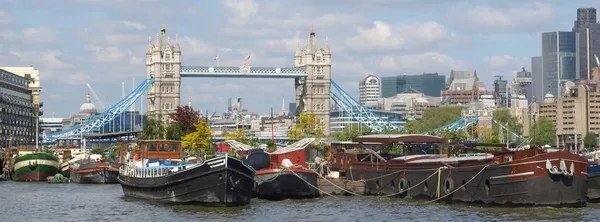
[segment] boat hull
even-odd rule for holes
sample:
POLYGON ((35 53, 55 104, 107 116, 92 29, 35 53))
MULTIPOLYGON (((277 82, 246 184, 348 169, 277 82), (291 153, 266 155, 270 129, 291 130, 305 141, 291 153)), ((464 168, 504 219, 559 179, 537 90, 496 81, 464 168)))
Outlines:
POLYGON ((588 190, 587 195, 588 199, 592 202, 599 202, 600 200, 600 166, 595 166, 597 167, 593 167, 588 170, 588 190))
POLYGON ((127 169, 123 167, 118 179, 122 187, 125 196, 168 203, 179 204, 190 204, 214 206, 237 206, 249 204, 252 197, 252 192, 254 185, 254 172, 239 160, 234 158, 222 156, 207 160, 205 163, 184 169, 163 176, 153 177, 149 177, 133 176, 129 173, 124 173, 127 169))
POLYGON ((96 168, 74 171, 72 171, 70 179, 72 183, 89 184, 114 184, 118 183, 117 177, 120 175, 118 169, 112 169, 105 167, 100 167, 96 168))
POLYGON ((70 176, 70 169, 69 164, 68 162, 64 162, 59 165, 60 167, 60 173, 65 177, 69 178, 70 176))
POLYGON ((53 176, 59 172, 59 166, 58 159, 50 154, 44 153, 30 153, 19 157, 15 160, 14 173, 13 179, 16 181, 46 181, 47 176, 53 176))
POLYGON ((319 197, 320 195, 319 191, 314 188, 318 186, 318 175, 310 170, 300 169, 287 169, 283 170, 279 169, 268 169, 266 170, 260 170, 256 172, 255 180, 257 184, 255 194, 257 198, 271 200, 294 199, 302 199, 319 197))
POLYGON ((484 169, 485 165, 451 168, 417 169, 377 171, 367 170, 346 170, 346 176, 357 178, 366 179, 366 193, 370 195, 391 195, 396 194, 400 197, 410 196, 431 199, 436 199, 449 194, 444 200, 449 202, 453 201, 503 205, 528 205, 578 207, 586 206, 587 198, 587 184, 586 180, 587 164, 576 155, 571 154, 554 152, 554 153, 541 154, 523 161, 503 164, 492 164, 484 169), (550 161, 551 165, 558 166, 563 159, 568 169, 572 162, 575 173, 571 176, 560 174, 551 174, 546 168, 546 162, 550 161), (403 187, 405 189, 415 186, 406 192, 401 193, 403 187), (430 176, 439 170, 439 175, 430 176))

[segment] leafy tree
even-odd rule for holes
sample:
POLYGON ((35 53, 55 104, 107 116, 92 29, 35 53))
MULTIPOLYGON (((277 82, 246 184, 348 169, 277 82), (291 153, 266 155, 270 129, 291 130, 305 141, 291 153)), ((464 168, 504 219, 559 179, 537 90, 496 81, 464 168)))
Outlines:
MULTIPOLYGON (((511 115, 509 109, 498 109, 494 112, 493 117, 493 119, 503 126, 504 127, 505 127, 510 131, 509 134, 509 139, 512 135, 514 137, 511 132, 513 132, 519 135, 523 135, 522 134, 523 125, 519 123, 519 119, 516 117, 511 115), (508 123, 508 126, 506 126, 506 123, 508 123)), ((494 135, 499 135, 499 128, 500 128, 497 124, 493 124, 492 129, 493 136, 494 135)), ((503 137, 506 137, 506 129, 502 128, 503 132, 503 137)))
POLYGON ((288 135, 291 140, 299 140, 305 138, 314 138, 318 141, 325 136, 324 131, 324 124, 316 117, 314 113, 302 112, 298 118, 296 123, 293 128, 288 131, 288 135))
MULTIPOLYGON (((342 141, 348 141, 352 140, 352 138, 359 136, 372 134, 372 132, 368 127, 364 126, 361 124, 350 124, 345 126, 343 130, 332 133, 332 136, 336 138, 337 140, 342 141)), ((390 134, 392 133, 387 133, 390 134)))
POLYGON ((226 140, 235 140, 239 142, 244 144, 248 144, 249 140, 249 139, 244 128, 241 128, 225 133, 224 136, 226 140))
POLYGON ((96 148, 92 149, 91 153, 93 154, 97 154, 104 155, 105 150, 102 148, 96 148))
POLYGON ((195 131, 188 134, 182 137, 182 146, 189 151, 199 151, 198 154, 206 152, 208 147, 209 147, 212 134, 208 125, 204 120, 199 123, 194 124, 195 128, 195 131))
POLYGON ((490 128, 485 129, 481 130, 481 134, 479 134, 479 141, 483 143, 499 143, 500 141, 497 135, 498 134, 493 134, 493 130, 490 128))
POLYGON ((165 136, 167 140, 181 140, 181 138, 185 135, 182 128, 177 124, 173 123, 171 123, 166 127, 165 132, 165 136))
POLYGON ((535 122, 533 126, 530 134, 533 138, 530 145, 537 145, 535 144, 543 145, 547 144, 553 146, 556 142, 556 126, 552 120, 544 116, 540 116, 535 122))
POLYGON ((597 144, 597 139, 598 135, 592 132, 587 132, 584 138, 584 144, 586 148, 594 148, 597 144))
POLYGON ((276 145, 274 141, 273 140, 269 140, 264 144, 266 144, 268 148, 276 148, 276 145))
POLYGON ((160 117, 149 116, 145 116, 144 121, 144 129, 142 135, 138 138, 139 140, 150 139, 163 139, 165 138, 166 128, 164 123, 160 117))
POLYGON ((406 123, 405 127, 406 133, 418 133, 431 132, 435 129, 445 125, 449 124, 458 120, 462 117, 462 110, 466 108, 465 106, 441 106, 443 107, 430 108, 426 109, 423 113, 421 120, 411 120, 406 123))
POLYGON ((467 139, 467 136, 465 132, 461 130, 462 131, 448 130, 441 130, 437 132, 436 131, 436 135, 444 138, 449 142, 453 142, 464 141, 467 139))
POLYGON ((195 124, 201 122, 202 118, 200 112, 194 111, 192 107, 188 106, 177 106, 174 113, 169 114, 169 118, 173 121, 172 123, 180 127, 184 135, 196 131, 195 124))

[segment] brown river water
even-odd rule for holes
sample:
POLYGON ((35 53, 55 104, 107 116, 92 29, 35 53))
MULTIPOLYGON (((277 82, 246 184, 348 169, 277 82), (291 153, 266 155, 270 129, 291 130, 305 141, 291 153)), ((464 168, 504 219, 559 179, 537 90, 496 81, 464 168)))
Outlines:
POLYGON ((312 221, 467 221, 600 221, 600 204, 590 204, 584 208, 527 207, 515 208, 492 207, 440 203, 424 204, 421 200, 372 197, 325 197, 309 200, 268 201, 253 199, 249 206, 230 208, 220 208, 193 206, 177 206, 160 204, 136 199, 125 198, 119 184, 106 185, 54 184, 0 181, 0 222, 25 221, 138 221, 146 222, 159 221, 312 221))

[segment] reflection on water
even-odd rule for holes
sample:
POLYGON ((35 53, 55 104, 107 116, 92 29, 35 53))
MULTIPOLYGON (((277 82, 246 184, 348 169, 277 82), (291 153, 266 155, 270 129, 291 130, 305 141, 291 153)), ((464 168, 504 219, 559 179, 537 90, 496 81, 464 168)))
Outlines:
POLYGON ((124 197, 120 185, 92 185, 7 182, 0 182, 0 221, 167 221, 330 221, 495 221, 518 220, 522 221, 535 220, 560 221, 592 221, 600 219, 600 204, 594 203, 585 208, 524 207, 518 208, 476 206, 464 204, 426 204, 420 200, 371 197, 326 197, 310 200, 287 200, 275 202, 253 199, 251 205, 242 207, 224 208, 205 207, 189 205, 168 205, 124 197))

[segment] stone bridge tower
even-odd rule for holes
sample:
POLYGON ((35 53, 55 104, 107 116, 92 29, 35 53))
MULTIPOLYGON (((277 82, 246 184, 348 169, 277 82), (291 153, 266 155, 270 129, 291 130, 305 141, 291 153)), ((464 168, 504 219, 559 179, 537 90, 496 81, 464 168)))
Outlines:
POLYGON ((165 25, 163 25, 160 32, 157 37, 154 45, 149 37, 149 44, 146 56, 147 80, 154 76, 155 80, 153 85, 148 88, 147 92, 148 106, 147 115, 152 116, 160 116, 164 120, 169 120, 168 115, 174 111, 176 107, 180 105, 180 87, 181 79, 180 75, 181 63, 180 59, 181 51, 177 35, 176 36, 175 44, 171 45, 169 36, 167 36, 165 25))
POLYGON ((330 98, 331 76, 331 55, 327 38, 326 39, 324 48, 319 48, 318 43, 313 26, 311 30, 305 49, 301 49, 298 41, 298 43, 294 60, 296 67, 301 67, 305 68, 308 75, 306 78, 299 78, 295 79, 297 114, 301 112, 313 112, 324 124, 324 133, 329 136, 330 126, 330 98))

